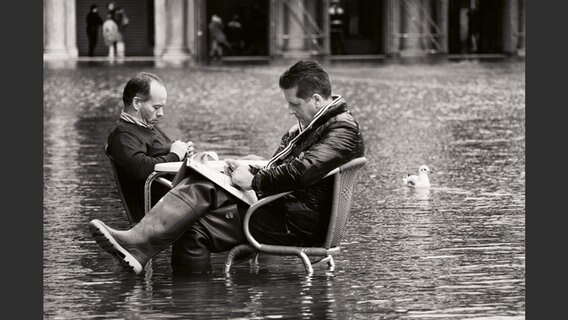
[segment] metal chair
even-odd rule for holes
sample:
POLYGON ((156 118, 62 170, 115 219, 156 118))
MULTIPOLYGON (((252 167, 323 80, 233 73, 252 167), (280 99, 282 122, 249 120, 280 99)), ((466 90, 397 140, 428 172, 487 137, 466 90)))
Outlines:
MULTIPOLYGON (((175 174, 182 164, 182 162, 170 162, 166 163, 156 164, 154 171, 147 179, 145 183, 144 196, 144 215, 148 212, 151 207, 151 186, 154 181, 157 181, 167 187, 172 188, 172 182, 162 176, 169 174, 175 174)), ((104 145, 104 150, 111 164, 113 175, 119 196, 123 205, 127 218, 130 224, 134 224, 134 220, 132 212, 134 209, 128 206, 122 186, 121 180, 116 167, 115 161, 108 151, 108 145, 104 145)))
POLYGON ((134 220, 132 216, 130 208, 129 209, 128 204, 126 201, 119 177, 117 171, 116 165, 112 156, 109 154, 108 149, 108 145, 104 145, 104 151, 110 162, 116 187, 120 198, 123 205, 128 222, 132 225, 134 220))
POLYGON ((169 174, 176 174, 184 162, 183 160, 179 162, 169 162, 156 164, 154 168, 154 172, 150 174, 146 180, 144 190, 144 198, 145 204, 144 206, 145 212, 146 215, 151 208, 151 189, 152 183, 156 181, 171 189, 173 188, 172 181, 169 180, 163 177, 169 174))
POLYGON ((336 266, 332 255, 339 253, 340 249, 340 241, 346 225, 351 207, 353 191, 356 183, 358 170, 366 163, 366 158, 362 157, 353 160, 331 171, 326 177, 334 174, 334 187, 331 213, 325 241, 320 247, 304 247, 261 244, 251 235, 249 228, 249 223, 251 215, 260 207, 266 204, 284 196, 292 192, 282 193, 263 198, 253 204, 246 213, 243 223, 245 236, 250 244, 245 244, 239 245, 232 249, 228 254, 225 261, 225 272, 228 273, 236 258, 256 253, 255 261, 257 260, 259 252, 274 255, 294 255, 299 257, 302 261, 306 272, 312 274, 314 269, 311 265, 326 262, 332 272, 336 266), (324 257, 311 263, 310 261, 309 256, 318 257, 324 257))

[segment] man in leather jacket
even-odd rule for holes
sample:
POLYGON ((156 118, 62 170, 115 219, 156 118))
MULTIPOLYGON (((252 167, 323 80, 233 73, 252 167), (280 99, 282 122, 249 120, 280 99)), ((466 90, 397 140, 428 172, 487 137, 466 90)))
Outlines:
MULTIPOLYGON (((282 138, 279 148, 264 168, 256 168, 240 165, 236 161, 227 160, 232 169, 232 183, 243 189, 255 191, 259 198, 286 191, 294 191, 288 195, 260 209, 251 219, 251 232, 256 239, 267 244, 306 245, 321 243, 325 235, 331 204, 333 180, 324 176, 333 169, 353 159, 364 155, 364 143, 358 124, 348 110, 344 98, 331 94, 331 85, 328 75, 317 62, 301 60, 284 72, 278 80, 291 113, 299 121, 282 138)), ((125 231, 112 229, 99 220, 92 220, 89 225, 92 234, 99 245, 136 273, 140 273, 150 258, 174 243, 184 246, 172 258, 172 267, 184 272, 202 272, 208 270, 211 252, 225 251, 244 241, 241 220, 248 206, 206 179, 196 174, 189 174, 179 179, 173 189, 165 195, 135 227, 125 231), (207 224, 216 225, 215 235, 207 234, 207 224)))

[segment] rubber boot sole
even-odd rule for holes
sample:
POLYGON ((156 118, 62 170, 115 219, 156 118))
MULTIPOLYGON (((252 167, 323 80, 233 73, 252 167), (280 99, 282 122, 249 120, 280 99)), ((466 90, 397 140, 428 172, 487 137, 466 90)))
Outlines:
POLYGON ((143 267, 137 259, 133 256, 116 241, 111 235, 108 231, 106 225, 101 221, 96 219, 89 222, 89 228, 92 235, 95 240, 99 246, 119 260, 120 264, 138 274, 139 274, 143 271, 143 267))

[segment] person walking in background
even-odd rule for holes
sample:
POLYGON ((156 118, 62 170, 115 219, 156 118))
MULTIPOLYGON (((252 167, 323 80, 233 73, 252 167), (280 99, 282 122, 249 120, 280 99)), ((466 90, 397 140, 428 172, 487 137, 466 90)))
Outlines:
POLYGON ((129 20, 123 8, 119 6, 116 6, 115 2, 109 2, 107 5, 107 10, 110 15, 112 20, 116 23, 118 30, 118 38, 116 48, 116 53, 119 58, 123 58, 125 56, 125 52, 124 33, 128 24, 129 24, 129 20))
POLYGON ((239 14, 235 13, 232 18, 227 24, 227 38, 232 50, 233 54, 240 55, 244 47, 243 34, 242 25, 240 21, 240 17, 239 14))
POLYGON ((112 19, 110 14, 107 14, 107 17, 102 27, 103 35, 104 40, 109 49, 108 56, 111 60, 115 57, 117 49, 117 43, 119 38, 119 34, 118 27, 113 19, 112 19))
POLYGON ((340 0, 332 0, 331 5, 328 10, 330 21, 331 45, 331 54, 345 54, 345 50, 343 30, 343 24, 344 10, 340 4, 340 0))
POLYGON ((224 55, 223 48, 224 47, 230 50, 230 46, 227 40, 224 32, 224 28, 222 19, 218 15, 213 14, 210 21, 209 26, 210 38, 211 38, 209 55, 210 59, 219 59, 224 55))
POLYGON ((473 2, 473 6, 469 8, 468 13, 467 11, 468 23, 467 49, 468 53, 477 53, 479 46, 479 31, 480 29, 479 10, 473 2))
POLYGON ((99 27, 103 25, 103 21, 98 12, 98 8, 96 4, 92 4, 89 12, 86 16, 86 30, 88 38, 88 56, 94 56, 94 52, 98 39, 98 33, 99 27))

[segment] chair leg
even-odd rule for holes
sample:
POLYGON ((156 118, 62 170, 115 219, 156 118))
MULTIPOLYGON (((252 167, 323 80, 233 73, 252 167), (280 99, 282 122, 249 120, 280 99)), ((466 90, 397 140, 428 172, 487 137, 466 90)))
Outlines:
POLYGON ((313 269, 310 261, 307 255, 303 252, 299 252, 297 255, 302 261, 303 262, 306 273, 311 274, 313 274, 313 269))
POLYGON ((327 261, 328 265, 328 270, 330 271, 334 271, 335 269, 335 263, 333 257, 334 256, 329 255, 328 258, 329 256, 329 261, 327 261))
POLYGON ((330 271, 334 271, 335 267, 335 263, 332 255, 328 255, 323 258, 317 261, 312 263, 312 266, 317 264, 318 265, 322 263, 327 263, 329 272, 330 271))
POLYGON ((225 262, 225 273, 229 273, 230 269, 235 261, 236 258, 244 255, 248 255, 252 254, 256 252, 255 259, 255 261, 258 265, 258 253, 256 249, 250 245, 246 244, 242 244, 237 246, 230 250, 230 251, 227 255, 225 262))

